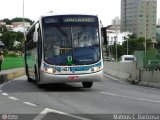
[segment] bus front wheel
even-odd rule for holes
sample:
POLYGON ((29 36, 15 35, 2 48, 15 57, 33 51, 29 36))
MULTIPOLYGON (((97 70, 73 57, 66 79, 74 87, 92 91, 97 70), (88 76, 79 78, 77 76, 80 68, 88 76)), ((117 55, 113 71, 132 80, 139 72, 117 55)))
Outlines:
POLYGON ((27 74, 27 80, 28 82, 32 82, 33 81, 27 74))
POLYGON ((43 88, 45 86, 43 84, 37 83, 37 87, 39 88, 43 88))
POLYGON ((93 82, 82 82, 83 87, 86 88, 91 88, 93 84, 93 82))

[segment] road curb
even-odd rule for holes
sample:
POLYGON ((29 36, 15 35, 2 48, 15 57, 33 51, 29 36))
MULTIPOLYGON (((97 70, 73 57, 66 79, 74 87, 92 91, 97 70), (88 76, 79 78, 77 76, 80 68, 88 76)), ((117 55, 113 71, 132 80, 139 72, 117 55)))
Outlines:
MULTIPOLYGON (((157 88, 160 89, 160 83, 154 82, 140 81, 136 80, 138 81, 134 80, 137 82, 133 83, 140 86, 150 87, 153 88, 157 88)), ((106 71, 103 72, 105 73, 112 76, 113 77, 117 78, 124 82, 127 82, 132 84, 132 82, 127 80, 128 79, 125 79, 116 75, 116 74, 106 71)))
POLYGON ((159 88, 160 90, 160 83, 156 83, 143 81, 140 81, 138 84, 138 85, 143 86, 155 88, 159 88))
POLYGON ((10 72, 11 73, 0 74, 0 84, 5 83, 3 82, 7 82, 14 79, 18 77, 20 77, 24 75, 25 75, 25 70, 23 69, 19 69, 21 70, 10 72))

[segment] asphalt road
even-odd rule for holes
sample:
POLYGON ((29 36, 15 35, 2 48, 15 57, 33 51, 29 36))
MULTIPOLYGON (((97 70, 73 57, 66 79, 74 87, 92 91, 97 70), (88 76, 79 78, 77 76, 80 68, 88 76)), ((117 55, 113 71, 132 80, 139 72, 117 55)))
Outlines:
POLYGON ((87 89, 82 87, 81 83, 59 84, 55 84, 47 85, 42 89, 37 88, 36 83, 28 83, 25 76, 16 79, 10 82, 0 85, 0 120, 7 117, 11 119, 26 120, 32 120, 30 119, 39 120, 99 120, 120 120, 131 119, 144 120, 148 117, 155 119, 160 119, 160 89, 150 88, 139 86, 129 84, 110 77, 106 74, 104 77, 104 82, 100 82, 94 83, 92 89, 87 89))

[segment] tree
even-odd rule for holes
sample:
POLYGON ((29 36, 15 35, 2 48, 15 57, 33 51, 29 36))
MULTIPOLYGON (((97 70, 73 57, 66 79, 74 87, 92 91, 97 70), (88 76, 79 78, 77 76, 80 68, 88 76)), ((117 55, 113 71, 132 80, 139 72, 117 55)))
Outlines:
POLYGON ((3 22, 6 22, 7 25, 11 25, 12 21, 10 19, 6 18, 7 19, 3 19, 3 22))
POLYGON ((5 32, 1 33, 3 34, 2 39, 2 41, 7 49, 9 50, 13 50, 13 45, 15 40, 16 41, 23 43, 24 39, 23 33, 10 31, 5 32))
POLYGON ((0 32, 7 32, 8 31, 5 25, 1 26, 0 27, 0 32))
MULTIPOLYGON (((126 55, 127 53, 127 40, 128 42, 128 54, 129 54, 133 55, 135 51, 144 51, 145 47, 144 49, 145 45, 145 39, 144 37, 136 38, 138 37, 134 34, 130 35, 129 35, 127 39, 126 37, 126 41, 124 41, 122 45, 118 45, 117 43, 117 56, 118 58, 123 55, 126 55)), ((147 50, 151 48, 152 44, 150 39, 147 39, 146 42, 147 50)), ((116 56, 116 45, 114 42, 114 45, 112 47, 112 53, 115 59, 116 56)))
MULTIPOLYGON (((145 38, 143 37, 136 38, 135 35, 133 38, 132 34, 130 37, 129 35, 128 42, 128 46, 129 54, 134 54, 135 51, 144 51, 145 47, 145 38)), ((150 39, 147 39, 146 42, 147 50, 150 49, 152 44, 150 39)), ((127 49, 127 41, 125 41, 122 46, 126 49, 127 49)))
POLYGON ((158 42, 155 46, 156 49, 160 49, 160 41, 158 41, 158 42))
MULTIPOLYGON (((23 18, 15 17, 17 18, 14 18, 10 21, 13 22, 22 22, 23 20, 23 18)), ((27 22, 29 22, 31 25, 35 22, 27 18, 24 18, 24 21, 27 22)))
MULTIPOLYGON (((14 42, 17 41, 21 43, 20 45, 16 47, 16 50, 21 50, 23 49, 24 37, 23 33, 19 32, 8 31, 6 27, 7 26, 1 26, 0 28, 0 32, 1 32, 3 36, 1 36, 1 39, 5 46, 7 50, 15 50, 15 48, 13 48, 14 42)), ((11 25, 13 21, 14 22, 22 22, 23 20, 23 18, 19 18, 18 17, 14 18, 11 20, 7 18, 2 20, 5 22, 6 22, 7 25, 11 25)), ((27 18, 24 18, 25 23, 26 22, 30 22, 28 23, 33 24, 34 21, 31 20, 27 18)))
MULTIPOLYGON (((126 50, 125 52, 126 49, 121 45, 117 44, 117 58, 118 58, 122 57, 120 56, 126 54, 126 50)), ((116 43, 114 41, 114 45, 110 47, 112 47, 112 53, 111 53, 114 58, 116 58, 116 43)))
MULTIPOLYGON (((10 25, 14 22, 22 22, 23 20, 23 18, 19 17, 15 17, 17 18, 14 18, 11 20, 7 18, 2 20, 4 21, 2 22, 6 22, 7 25, 10 25)), ((24 18, 24 21, 27 22, 29 22, 31 25, 35 22, 27 18, 24 18)))
MULTIPOLYGON (((144 50, 144 38, 138 38, 138 39, 134 37, 133 39, 133 36, 132 36, 128 38, 128 54, 134 54, 135 51, 139 51, 144 50)), ((126 49, 127 52, 127 41, 125 41, 122 46, 126 49)))

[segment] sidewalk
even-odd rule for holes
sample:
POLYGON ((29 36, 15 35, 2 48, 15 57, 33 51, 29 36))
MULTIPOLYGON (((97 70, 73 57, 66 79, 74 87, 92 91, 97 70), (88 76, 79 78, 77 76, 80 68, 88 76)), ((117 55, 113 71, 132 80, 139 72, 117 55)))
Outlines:
POLYGON ((25 69, 23 68, 13 68, 15 69, 4 70, 0 71, 0 84, 8 81, 21 76, 25 75, 25 69))

